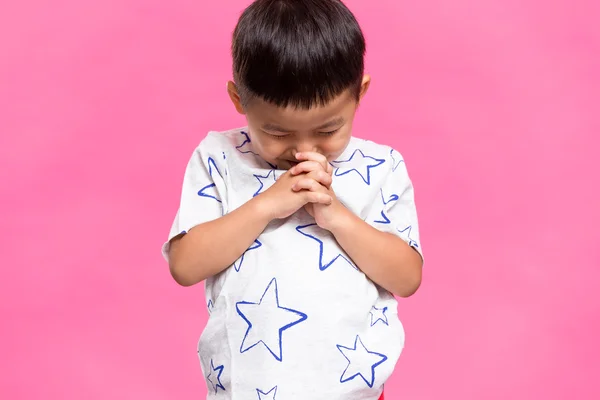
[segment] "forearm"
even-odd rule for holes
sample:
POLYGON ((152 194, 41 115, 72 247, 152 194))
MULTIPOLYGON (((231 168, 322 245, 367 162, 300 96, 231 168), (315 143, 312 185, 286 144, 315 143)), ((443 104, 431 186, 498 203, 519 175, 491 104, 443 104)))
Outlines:
POLYGON ((349 211, 341 219, 341 223, 332 229, 333 234, 340 245, 352 259, 360 270, 364 272, 371 280, 392 293, 401 297, 408 297, 415 293, 421 282, 422 260, 420 254, 399 237, 392 234, 380 231, 370 225, 349 211))
POLYGON ((178 283, 184 286, 191 286, 219 273, 231 265, 252 245, 254 241, 264 230, 270 219, 259 198, 255 198, 228 214, 215 220, 194 227, 186 234, 172 241, 169 254, 171 274, 178 283))

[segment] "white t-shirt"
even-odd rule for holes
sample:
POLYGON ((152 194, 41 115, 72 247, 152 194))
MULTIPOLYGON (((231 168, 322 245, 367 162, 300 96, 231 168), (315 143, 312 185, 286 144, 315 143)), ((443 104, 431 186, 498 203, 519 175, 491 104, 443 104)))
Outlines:
MULTIPOLYGON (((404 345, 404 330, 397 314, 397 303, 393 295, 373 282, 355 266, 330 233, 318 227, 312 217, 302 209, 287 219, 272 221, 254 243, 231 267, 206 281, 206 302, 210 316, 198 343, 198 353, 208 388, 208 399, 272 399, 291 400, 378 399, 384 384, 392 372, 404 345)), ((285 171, 275 169, 253 152, 252 144, 244 128, 221 133, 211 131, 195 150, 185 172, 180 206, 169 236, 169 240, 199 224, 216 219, 232 211, 271 186, 285 171)), ((332 188, 343 204, 374 227, 399 236, 420 252, 421 248, 413 190, 402 156, 392 148, 353 137, 344 152, 334 163, 332 188)), ((168 241, 163 248, 164 257, 168 257, 168 241)))

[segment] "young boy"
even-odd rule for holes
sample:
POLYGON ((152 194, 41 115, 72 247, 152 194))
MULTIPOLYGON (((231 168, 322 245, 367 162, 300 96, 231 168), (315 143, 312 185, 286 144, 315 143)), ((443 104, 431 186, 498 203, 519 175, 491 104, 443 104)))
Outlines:
POLYGON ((210 399, 270 399, 301 400, 358 399, 377 400, 383 394, 383 385, 392 372, 404 344, 404 330, 398 318, 395 296, 410 297, 420 286, 422 263, 413 188, 401 155, 394 149, 350 136, 357 106, 369 87, 370 77, 364 74, 365 43, 360 27, 351 12, 338 0, 257 0, 244 11, 234 32, 232 45, 234 82, 228 82, 228 93, 237 111, 247 116, 248 127, 221 133, 210 132, 193 153, 185 173, 179 210, 163 250, 175 280, 186 287, 205 280, 206 298, 210 317, 197 347, 210 399))

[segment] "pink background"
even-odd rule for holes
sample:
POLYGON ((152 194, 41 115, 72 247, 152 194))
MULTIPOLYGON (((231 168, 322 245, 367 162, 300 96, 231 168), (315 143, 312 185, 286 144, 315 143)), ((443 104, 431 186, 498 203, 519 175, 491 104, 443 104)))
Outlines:
MULTIPOLYGON (((388 399, 600 399, 600 332, 599 169, 593 161, 600 146, 600 10, 597 1, 467 0, 376 1, 347 0, 364 27, 369 46, 368 70, 374 77, 372 89, 358 114, 355 135, 394 145, 404 153, 416 186, 427 261, 423 287, 413 298, 400 302, 400 313, 408 332, 407 347, 387 388, 388 399)), ((0 4, 0 139, 2 279, 0 285, 0 399, 199 399, 206 393, 194 346, 206 319, 201 288, 181 289, 171 279, 159 251, 176 209, 183 170, 191 151, 209 129, 222 130, 244 124, 227 99, 224 86, 230 75, 229 38, 238 14, 249 1, 149 0, 60 1, 24 0, 0 4)))

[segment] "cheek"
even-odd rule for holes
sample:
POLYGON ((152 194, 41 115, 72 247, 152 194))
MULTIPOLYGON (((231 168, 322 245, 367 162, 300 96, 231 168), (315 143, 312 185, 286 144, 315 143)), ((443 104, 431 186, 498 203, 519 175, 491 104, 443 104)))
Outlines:
POLYGON ((258 146, 257 147, 263 157, 266 158, 273 159, 279 157, 283 153, 284 153, 287 148, 284 141, 270 140, 261 140, 257 142, 258 146))
POLYGON ((337 135, 329 139, 322 144, 322 152, 328 156, 335 157, 339 156, 346 148, 349 143, 351 137, 349 133, 344 135, 337 135))
POLYGON ((279 156, 283 150, 279 150, 283 147, 283 144, 277 142, 277 140, 270 139, 261 134, 260 130, 256 124, 250 121, 250 118, 248 118, 248 123, 253 147, 255 152, 257 152, 264 160, 271 161, 279 156))

